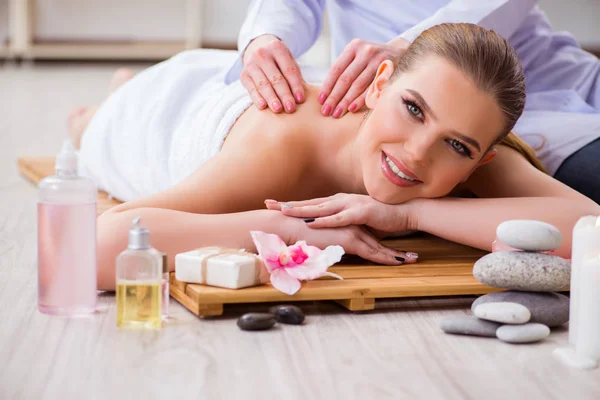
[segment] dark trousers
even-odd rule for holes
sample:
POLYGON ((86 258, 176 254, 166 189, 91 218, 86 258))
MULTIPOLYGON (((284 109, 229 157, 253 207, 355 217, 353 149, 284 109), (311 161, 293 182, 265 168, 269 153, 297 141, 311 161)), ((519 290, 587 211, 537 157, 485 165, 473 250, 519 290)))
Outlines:
POLYGON ((567 158, 561 165, 553 177, 590 198, 600 205, 600 138, 585 146, 567 158))

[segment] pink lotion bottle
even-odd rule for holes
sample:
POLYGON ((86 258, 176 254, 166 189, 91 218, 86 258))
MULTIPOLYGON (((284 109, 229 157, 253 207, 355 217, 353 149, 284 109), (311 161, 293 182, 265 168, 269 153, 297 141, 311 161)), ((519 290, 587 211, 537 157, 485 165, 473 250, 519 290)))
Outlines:
POLYGON ((95 313, 97 298, 96 231, 97 191, 94 181, 77 175, 77 155, 70 141, 66 140, 56 158, 56 174, 45 178, 38 184, 38 308, 40 312, 51 315, 74 316, 95 313))

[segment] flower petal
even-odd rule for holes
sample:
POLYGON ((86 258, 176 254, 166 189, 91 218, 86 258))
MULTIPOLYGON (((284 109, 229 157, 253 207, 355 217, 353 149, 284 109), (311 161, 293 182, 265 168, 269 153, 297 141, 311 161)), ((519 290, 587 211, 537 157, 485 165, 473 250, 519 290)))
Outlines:
POLYGON ((266 233, 261 231, 250 231, 251 236, 256 247, 259 256, 263 261, 269 271, 279 267, 278 258, 279 260, 279 253, 286 250, 287 248, 286 244, 281 239, 278 235, 266 233))
POLYGON ((315 257, 309 258, 301 265, 288 268, 285 268, 286 272, 293 277, 300 280, 310 280, 315 279, 323 275, 330 266, 340 261, 344 251, 341 246, 329 246, 315 257))
POLYGON ((342 246, 337 245, 333 246, 329 246, 325 249, 319 254, 319 259, 323 258, 323 262, 327 263, 330 266, 340 261, 342 257, 345 253, 345 251, 342 246))
POLYGON ((301 245, 303 252, 308 255, 309 258, 315 257, 323 251, 319 248, 314 246, 307 245, 305 241, 300 241, 295 244, 300 245, 301 245))
POLYGON ((293 295, 299 290, 301 286, 300 281, 294 278, 287 273, 282 267, 271 272, 270 280, 272 285, 278 290, 289 295, 293 295))

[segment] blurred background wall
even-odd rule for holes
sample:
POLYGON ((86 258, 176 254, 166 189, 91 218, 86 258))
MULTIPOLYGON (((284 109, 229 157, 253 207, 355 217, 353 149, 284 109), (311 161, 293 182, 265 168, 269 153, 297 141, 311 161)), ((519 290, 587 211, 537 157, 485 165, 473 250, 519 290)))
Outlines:
MULTIPOLYGON (((193 45, 189 41, 190 34, 202 43, 202 47, 235 48, 237 35, 251 0, 0 0, 0 44, 4 44, 4 53, 8 52, 7 39, 12 28, 9 23, 10 8, 23 3, 30 4, 30 12, 33 16, 30 22, 30 41, 41 45, 29 53, 32 57, 52 58, 53 51, 61 58, 59 49, 63 49, 63 57, 75 59, 79 51, 82 58, 91 57, 81 45, 108 43, 113 45, 112 50, 117 49, 116 45, 130 43, 142 43, 148 46, 137 58, 163 58, 170 53, 180 51, 188 40, 188 48, 193 45), (63 46, 80 45, 65 52, 63 46), (194 18, 198 18, 198 24, 193 24, 194 18), (157 50, 153 54, 152 45, 157 50)), ((596 22, 600 16, 600 0, 540 0, 539 4, 547 14, 556 30, 569 30, 585 48, 600 53, 600 25, 596 22)), ((329 61, 327 47, 327 30, 308 57, 325 66, 329 61)), ((118 59, 127 55, 127 51, 115 52, 114 58, 118 59)), ((109 48, 102 58, 110 58, 109 48)), ((132 57, 138 53, 131 52, 132 57)))

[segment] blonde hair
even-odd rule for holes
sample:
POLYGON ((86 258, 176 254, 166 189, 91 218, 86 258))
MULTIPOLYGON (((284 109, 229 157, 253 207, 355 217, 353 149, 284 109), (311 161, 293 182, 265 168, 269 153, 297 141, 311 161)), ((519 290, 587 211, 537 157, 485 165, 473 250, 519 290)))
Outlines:
POLYGON ((401 56, 394 61, 395 67, 392 78, 413 68, 418 61, 431 54, 442 57, 457 67, 479 88, 493 97, 505 116, 505 124, 494 144, 503 144, 517 151, 538 169, 546 172, 540 161, 536 158, 534 150, 511 131, 524 110, 526 94, 525 89, 525 79, 522 67, 515 51, 506 39, 494 32, 473 24, 461 23, 437 25, 421 33, 401 56))
POLYGON ((539 170, 547 174, 549 174, 547 170, 538 158, 536 157, 535 150, 531 147, 518 136, 515 133, 511 132, 503 138, 498 144, 504 145, 513 149, 521 154, 528 161, 535 167, 539 170))

